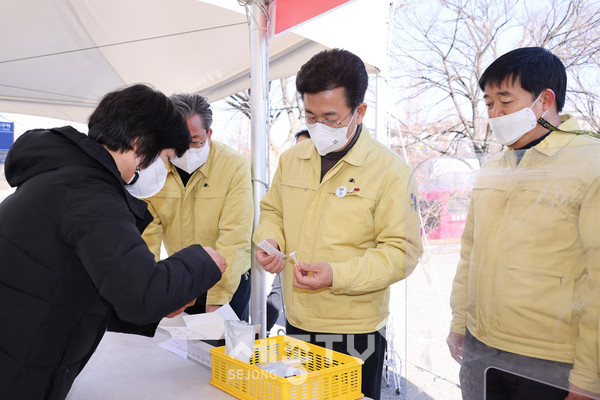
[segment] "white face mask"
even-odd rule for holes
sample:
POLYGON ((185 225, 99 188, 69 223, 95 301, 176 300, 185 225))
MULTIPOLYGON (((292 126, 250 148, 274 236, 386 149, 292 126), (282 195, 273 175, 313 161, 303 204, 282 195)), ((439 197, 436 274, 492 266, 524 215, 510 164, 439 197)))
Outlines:
POLYGON ((168 172, 165 164, 159 155, 147 168, 140 171, 136 171, 139 175, 138 179, 132 184, 128 184, 125 186, 129 193, 139 199, 151 197, 159 192, 164 186, 168 172))
POLYGON ((197 169, 205 163, 208 157, 209 153, 209 143, 208 141, 203 147, 199 148, 194 148, 190 147, 181 157, 176 157, 171 159, 171 163, 183 170, 189 174, 191 174, 197 169))
POLYGON ((347 127, 336 128, 330 127, 322 123, 318 122, 314 124, 305 124, 318 153, 322 156, 341 149, 345 146, 348 141, 347 134, 349 128, 356 113, 355 111, 347 127))
MULTIPOLYGON (((516 112, 498 117, 493 118, 489 118, 488 122, 497 140, 504 145, 508 146, 513 144, 527 133, 536 127, 538 118, 535 115, 532 108, 542 95, 543 91, 533 103, 530 107, 524 108, 516 112)), ((539 118, 543 117, 547 111, 539 118)))

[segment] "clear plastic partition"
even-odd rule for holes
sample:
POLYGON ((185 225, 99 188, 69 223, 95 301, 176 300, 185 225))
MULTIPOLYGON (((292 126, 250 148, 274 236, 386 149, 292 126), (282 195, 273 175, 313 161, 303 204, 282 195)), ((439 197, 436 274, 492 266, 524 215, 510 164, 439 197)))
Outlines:
POLYGON ((561 147, 551 148, 540 146, 524 151, 509 150, 494 154, 481 161, 445 157, 426 160, 415 169, 413 175, 418 189, 419 221, 424 251, 419 263, 410 276, 392 287, 386 365, 388 384, 395 385, 402 399, 564 399, 570 390, 585 394, 586 398, 600 398, 600 339, 599 332, 600 293, 600 147, 588 138, 578 137, 561 147))

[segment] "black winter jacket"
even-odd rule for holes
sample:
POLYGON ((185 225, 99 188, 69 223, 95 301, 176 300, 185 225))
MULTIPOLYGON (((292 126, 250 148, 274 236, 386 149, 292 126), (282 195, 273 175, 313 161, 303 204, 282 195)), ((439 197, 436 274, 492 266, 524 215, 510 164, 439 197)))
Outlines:
POLYGON ((208 254, 198 245, 191 246, 158 263, 141 238, 140 229, 148 223, 146 203, 131 196, 126 190, 116 164, 108 151, 94 140, 70 127, 48 130, 35 130, 24 133, 15 143, 6 158, 5 171, 7 181, 18 189, 0 204, 0 341, 0 400, 64 399, 77 375, 89 359, 109 325, 132 332, 153 335, 158 321, 165 315, 181 307, 206 291, 220 279, 221 273, 208 254), (150 329, 144 329, 141 325, 150 325, 150 329))

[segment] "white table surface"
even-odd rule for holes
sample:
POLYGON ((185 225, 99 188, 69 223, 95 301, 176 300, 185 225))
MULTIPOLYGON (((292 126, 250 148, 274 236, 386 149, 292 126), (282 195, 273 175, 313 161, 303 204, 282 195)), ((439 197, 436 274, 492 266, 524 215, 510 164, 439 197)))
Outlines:
POLYGON ((155 338, 107 332, 93 356, 75 381, 66 400, 121 400, 125 399, 164 400, 172 399, 183 400, 192 399, 229 400, 235 398, 210 384, 211 373, 208 369, 158 346, 159 343, 169 338, 158 331, 155 338))

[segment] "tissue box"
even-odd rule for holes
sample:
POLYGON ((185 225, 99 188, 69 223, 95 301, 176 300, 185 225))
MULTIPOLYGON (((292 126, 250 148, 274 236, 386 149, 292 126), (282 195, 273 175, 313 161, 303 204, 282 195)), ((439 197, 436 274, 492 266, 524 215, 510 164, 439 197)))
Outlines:
POLYGON ((278 336, 255 341, 254 354, 249 364, 235 359, 225 354, 225 347, 218 347, 210 350, 212 361, 212 375, 211 384, 240 399, 279 400, 321 399, 326 400, 350 400, 362 398, 361 387, 361 367, 363 363, 360 359, 286 336, 278 336), (300 360, 307 373, 287 378, 283 378, 257 367, 258 364, 282 362, 286 360, 300 360))

